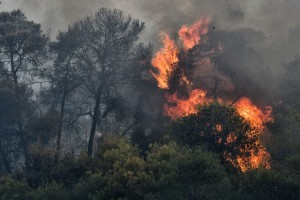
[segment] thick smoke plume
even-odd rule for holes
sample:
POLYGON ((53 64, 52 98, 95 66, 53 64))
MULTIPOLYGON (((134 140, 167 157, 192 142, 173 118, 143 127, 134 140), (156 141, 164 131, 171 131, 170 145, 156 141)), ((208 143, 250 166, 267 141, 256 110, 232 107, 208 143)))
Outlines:
POLYGON ((154 43, 154 50, 160 49, 159 33, 162 29, 175 37, 176 31, 184 24, 191 24, 203 16, 210 16, 213 20, 211 24, 210 31, 214 39, 223 42, 227 49, 224 53, 224 59, 227 64, 249 80, 247 84, 258 85, 271 96, 275 94, 282 75, 285 69, 284 66, 294 60, 296 55, 300 55, 300 21, 297 16, 300 9, 300 4, 298 0, 255 0, 251 1, 231 0, 149 0, 88 0, 84 1, 74 0, 3 0, 0 9, 4 11, 16 9, 20 9, 25 12, 28 18, 42 24, 44 31, 51 30, 51 36, 54 40, 59 30, 65 30, 69 24, 79 19, 92 14, 100 7, 118 8, 146 23, 146 29, 143 35, 142 41, 154 43))

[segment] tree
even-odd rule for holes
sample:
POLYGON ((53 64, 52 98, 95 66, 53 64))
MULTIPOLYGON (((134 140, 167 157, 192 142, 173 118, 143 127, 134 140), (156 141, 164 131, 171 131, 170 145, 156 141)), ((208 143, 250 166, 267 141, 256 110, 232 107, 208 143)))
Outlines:
POLYGON ((268 168, 269 166, 269 155, 265 150, 260 141, 259 135, 259 130, 256 128, 251 126, 250 123, 241 116, 234 107, 218 104, 220 103, 214 103, 207 105, 199 106, 197 113, 184 117, 171 125, 170 132, 171 136, 178 142, 194 147, 200 145, 204 145, 211 151, 218 153, 223 163, 230 169, 234 171, 247 171, 260 166, 268 168), (254 164, 251 160, 255 160, 254 164))
POLYGON ((20 140, 25 158, 25 165, 30 157, 27 155, 28 141, 24 127, 26 104, 23 100, 28 100, 28 96, 23 95, 31 91, 28 85, 32 84, 31 77, 34 75, 33 70, 40 64, 39 62, 44 55, 45 49, 48 39, 46 35, 42 34, 41 26, 31 21, 28 21, 25 15, 19 9, 11 12, 4 12, 0 13, 0 55, 2 63, 9 81, 13 82, 15 104, 13 110, 11 111, 15 113, 18 126, 17 134, 20 140))
POLYGON ((232 199, 242 199, 249 200, 256 199, 260 200, 267 199, 272 199, 276 200, 287 199, 294 200, 299 199, 300 195, 299 189, 300 187, 296 174, 291 173, 284 170, 276 171, 278 170, 270 170, 261 169, 257 170, 251 171, 241 175, 239 179, 237 190, 234 194, 232 199))
POLYGON ((149 174, 151 174, 154 181, 148 190, 148 194, 146 199, 227 199, 230 188, 230 184, 225 172, 225 168, 220 165, 217 155, 206 151, 202 148, 195 148, 193 149, 174 143, 162 145, 154 145, 148 154, 147 161, 147 169, 149 174))
POLYGON ((138 20, 134 20, 129 16, 125 16, 121 10, 101 8, 94 16, 86 18, 72 25, 72 29, 76 29, 79 33, 78 35, 81 39, 81 43, 80 50, 76 52, 78 63, 84 73, 85 80, 83 89, 87 99, 92 101, 93 106, 90 111, 92 118, 92 123, 89 137, 88 148, 88 155, 92 155, 93 149, 93 143, 96 131, 97 125, 100 126, 102 119, 106 118, 110 113, 115 112, 116 115, 122 115, 124 99, 119 99, 126 93, 124 85, 130 83, 130 79, 136 74, 132 67, 137 65, 139 59, 136 54, 137 53, 135 45, 139 35, 145 26, 138 20))
POLYGON ((105 141, 100 144, 100 150, 98 155, 100 158, 100 162, 102 165, 103 180, 107 181, 103 185, 103 191, 98 194, 96 199, 127 199, 138 200, 142 199, 146 192, 150 182, 150 176, 146 173, 145 169, 146 165, 145 161, 141 156, 140 158, 139 149, 128 142, 124 138, 110 137, 105 137, 105 141))
POLYGON ((11 173, 12 169, 11 162, 13 161, 12 158, 14 154, 13 155, 13 150, 15 150, 16 146, 14 142, 15 141, 14 137, 15 137, 13 133, 16 132, 15 126, 17 125, 14 114, 10 111, 14 106, 14 96, 12 84, 10 84, 2 80, 0 82, 1 86, 0 87, 0 156, 2 163, 0 167, 4 167, 4 174, 9 173, 11 173))
POLYGON ((10 78, 14 81, 16 88, 20 81, 24 82, 26 79, 30 78, 28 72, 32 72, 34 66, 38 66, 41 57, 45 55, 45 49, 48 39, 46 35, 42 34, 41 26, 31 21, 28 21, 25 15, 20 10, 16 10, 11 12, 4 12, 0 13, 0 39, 1 59, 4 64, 4 68, 6 68, 9 73, 10 78))
POLYGON ((58 155, 61 148, 61 140, 63 128, 67 128, 74 127, 74 124, 82 113, 75 112, 75 114, 72 114, 72 111, 76 110, 73 103, 70 103, 72 95, 76 94, 76 90, 83 82, 82 72, 80 70, 76 56, 76 51, 79 51, 80 47, 80 43, 78 35, 76 28, 69 27, 69 30, 66 32, 60 32, 57 37, 57 41, 51 43, 50 48, 55 57, 54 63, 46 67, 40 72, 41 78, 45 79, 49 81, 50 85, 46 90, 42 92, 42 97, 45 101, 46 104, 50 105, 50 110, 58 112, 58 125, 56 144, 56 148, 58 155), (65 119, 67 115, 69 119, 65 119))
MULTIPOLYGON (((16 165, 23 163, 20 158, 22 154, 22 146, 20 146, 19 122, 18 120, 19 114, 16 109, 17 105, 23 112, 23 117, 29 120, 29 115, 32 117, 34 113, 32 113, 32 104, 29 100, 33 92, 23 85, 20 84, 18 88, 18 92, 20 99, 17 99, 22 102, 22 105, 18 105, 18 102, 15 95, 15 89, 13 81, 12 81, 7 78, 0 78, 0 157, 3 165, 5 169, 5 173, 9 173, 12 172, 16 165)), ((24 128, 29 129, 29 122, 27 122, 24 128)))
POLYGON ((10 199, 19 200, 24 200, 31 199, 30 196, 31 188, 24 182, 17 181, 10 178, 6 178, 4 177, 0 179, 0 195, 1 199, 6 200, 10 199))

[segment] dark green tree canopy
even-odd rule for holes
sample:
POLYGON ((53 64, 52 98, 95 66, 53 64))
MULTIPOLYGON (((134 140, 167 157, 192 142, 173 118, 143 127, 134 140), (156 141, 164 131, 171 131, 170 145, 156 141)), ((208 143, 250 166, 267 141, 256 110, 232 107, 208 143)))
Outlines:
POLYGON ((260 134, 258 129, 251 126, 249 122, 239 115, 236 109, 232 106, 222 105, 218 103, 214 103, 198 107, 198 112, 178 120, 171 127, 171 136, 180 143, 188 145, 192 147, 200 145, 205 146, 211 151, 218 153, 223 163, 225 163, 227 167, 234 170, 234 168, 244 171, 252 168, 250 160, 251 156, 257 155, 262 152, 262 156, 266 156, 261 165, 264 166, 268 166, 268 155, 260 142, 260 134), (238 162, 238 158, 242 158, 240 162, 238 162))
POLYGON ((10 63, 9 69, 12 73, 16 73, 20 70, 28 70, 28 65, 38 65, 40 59, 42 55, 45 55, 45 49, 48 37, 42 33, 40 24, 37 24, 32 21, 28 21, 25 15, 20 10, 16 10, 11 12, 4 12, 0 13, 0 49, 2 61, 10 63))

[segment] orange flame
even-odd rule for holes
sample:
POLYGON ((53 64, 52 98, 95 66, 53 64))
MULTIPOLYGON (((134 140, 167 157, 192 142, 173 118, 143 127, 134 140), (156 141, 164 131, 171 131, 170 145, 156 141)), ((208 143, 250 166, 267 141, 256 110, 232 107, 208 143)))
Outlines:
MULTIPOLYGON (((247 138, 254 139, 256 149, 250 146, 241 147, 240 151, 244 154, 241 156, 233 157, 229 152, 224 152, 224 157, 243 172, 263 166, 268 169, 270 165, 269 161, 270 155, 263 146, 258 136, 265 131, 265 123, 273 121, 272 115, 272 108, 269 106, 262 109, 252 103, 252 102, 249 98, 243 97, 233 104, 240 116, 250 123, 251 127, 255 130, 245 134, 247 138)), ((179 56, 180 50, 172 39, 165 33, 161 33, 161 38, 164 46, 159 50, 152 60, 152 64, 156 71, 151 73, 158 83, 158 87, 164 89, 169 89, 169 81, 170 77, 177 66, 179 61, 179 56)), ((207 91, 199 89, 194 89, 189 92, 189 98, 179 98, 176 93, 172 95, 166 94, 167 103, 163 107, 163 114, 172 118, 173 119, 197 113, 196 105, 202 105, 215 101, 211 98, 207 97, 207 91)), ((185 25, 178 31, 179 38, 182 42, 184 51, 185 52, 197 45, 199 45, 208 31, 208 26, 210 22, 210 18, 204 18, 189 27, 185 25)), ((218 143, 224 142, 225 145, 229 145, 237 139, 235 133, 231 133, 227 136, 226 141, 218 140, 218 143)), ((182 76, 180 81, 187 83, 189 85, 190 82, 186 76, 182 76)), ((218 98, 218 102, 223 104, 232 105, 232 103, 218 98)), ((221 132, 223 128, 220 124, 215 127, 217 132, 221 132)), ((207 58, 206 63, 211 64, 210 61, 209 54, 207 54, 207 58)), ((219 52, 222 52, 223 46, 219 44, 219 52)), ((210 53, 214 55, 214 48, 210 53)))
MULTIPOLYGON (((254 138, 255 140, 254 146, 258 147, 258 150, 250 146, 246 146, 245 148, 240 150, 245 156, 237 156, 236 161, 229 153, 224 155, 226 159, 243 172, 258 168, 258 167, 262 166, 268 169, 271 167, 269 162, 270 158, 270 154, 266 150, 259 139, 255 139, 256 138, 265 131, 265 123, 273 121, 272 115, 272 109, 269 105, 263 109, 261 109, 257 106, 253 104, 251 100, 245 97, 243 97, 233 105, 239 114, 241 116, 257 131, 246 133, 246 137, 250 140, 254 138)), ((203 105, 214 101, 206 96, 206 91, 198 89, 194 89, 190 94, 188 99, 179 99, 176 94, 170 95, 165 95, 168 103, 163 106, 164 114, 174 119, 192 114, 197 113, 196 105, 203 105)), ((234 133, 230 133, 227 137, 225 143, 227 145, 235 141, 236 137, 234 133)), ((227 104, 231 106, 231 102, 226 102, 219 98, 218 102, 227 104)), ((219 133, 223 128, 217 124, 216 129, 219 133)), ((220 143, 222 142, 220 139, 216 142, 220 143)))
POLYGON ((216 131, 219 133, 223 131, 223 129, 222 125, 218 124, 215 126, 216 131))
POLYGON ((235 141, 236 141, 237 138, 235 134, 234 133, 230 133, 227 137, 226 139, 226 143, 225 144, 227 145, 235 141))
POLYGON ((208 26, 210 22, 210 19, 208 18, 202 18, 202 19, 195 23, 190 27, 187 27, 185 24, 179 31, 179 36, 180 40, 182 40, 184 48, 184 50, 187 50, 192 48, 196 45, 200 44, 201 38, 201 36, 207 34, 208 30, 208 26))
POLYGON ((260 147, 257 152, 250 148, 246 149, 245 150, 244 152, 251 155, 247 156, 238 156, 237 159, 238 166, 242 172, 246 172, 252 169, 256 169, 260 167, 261 166, 265 167, 266 169, 270 169, 271 167, 269 160, 270 160, 270 155, 262 145, 258 140, 259 143, 255 145, 261 146, 260 147))
MULTIPOLYGON (((213 99, 206 96, 206 91, 198 89, 194 89, 196 90, 192 90, 187 99, 182 99, 178 98, 176 93, 172 95, 167 94, 166 97, 168 104, 164 104, 164 114, 174 119, 192 114, 197 113, 196 105, 204 105, 205 103, 209 103, 213 102, 213 99), (167 105, 171 103, 171 106, 167 105)), ((273 121, 272 114, 272 107, 268 106, 264 108, 264 111, 252 103, 250 99, 245 97, 241 97, 234 105, 234 106, 239 114, 241 116, 250 122, 251 126, 257 128, 262 132, 264 128, 264 124, 273 121)), ((226 102, 222 99, 218 99, 218 103, 225 103, 231 106, 231 102, 226 102)))
MULTIPOLYGON (((268 106, 263 109, 258 108, 257 106, 252 103, 250 99, 244 97, 234 104, 239 114, 243 117, 249 122, 252 127, 257 129, 257 131, 246 133, 247 139, 254 139, 256 138, 265 131, 265 123, 272 122, 274 121, 272 115, 272 107, 268 106)), ((259 149, 254 149, 249 146, 242 150, 250 156, 244 156, 242 157, 238 156, 237 161, 238 165, 243 173, 251 169, 255 169, 261 166, 266 167, 264 168, 268 169, 272 168, 269 162, 270 158, 270 155, 262 144, 261 141, 256 139, 254 145, 259 149)))
POLYGON ((175 105, 177 106, 170 106, 166 103, 163 108, 164 110, 164 115, 171 117, 173 119, 177 119, 175 118, 186 116, 188 115, 197 113, 196 105, 203 105, 204 103, 208 103, 212 101, 212 100, 207 98, 206 96, 206 92, 202 90, 198 89, 194 89, 189 95, 189 99, 182 99, 178 98, 176 93, 172 95, 166 94, 166 98, 169 104, 175 105))
POLYGON ((174 65, 179 61, 178 56, 179 50, 175 44, 175 42, 165 33, 161 33, 161 36, 163 44, 163 48, 161 48, 152 61, 152 65, 157 69, 158 73, 155 73, 151 71, 151 73, 157 81, 158 83, 158 87, 162 88, 163 89, 168 89, 169 87, 168 82, 170 74, 174 69, 174 65))
POLYGON ((264 127, 264 124, 268 122, 272 122, 273 120, 272 115, 271 117, 272 109, 270 106, 268 106, 264 109, 265 111, 262 110, 253 104, 250 99, 249 99, 245 97, 242 98, 234 104, 239 114, 252 124, 250 125, 252 126, 259 129, 261 131, 263 131, 264 127))
MULTIPOLYGON (((175 67, 179 60, 178 56, 179 52, 179 48, 176 45, 174 40, 172 40, 168 34, 164 32, 161 32, 161 38, 163 46, 156 54, 152 61, 153 68, 156 68, 157 72, 150 71, 151 73, 158 83, 158 87, 164 89, 169 89, 169 85, 168 81, 169 81, 170 74, 174 71, 175 67)), ((204 18, 193 24, 190 28, 184 25, 178 32, 180 40, 182 41, 183 45, 185 51, 192 48, 196 45, 200 44, 201 36, 207 34, 208 30, 208 25, 211 19, 207 18, 204 18)), ((182 77, 181 81, 188 84, 189 82, 187 77, 182 77)))

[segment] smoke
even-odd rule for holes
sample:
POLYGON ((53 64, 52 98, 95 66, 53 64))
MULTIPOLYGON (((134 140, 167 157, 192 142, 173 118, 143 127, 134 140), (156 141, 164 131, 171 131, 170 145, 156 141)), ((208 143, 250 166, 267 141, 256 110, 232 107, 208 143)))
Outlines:
POLYGON ((86 1, 72 0, 3 0, 0 10, 10 10, 20 8, 32 19, 41 23, 45 29, 51 29, 55 32, 60 29, 65 29, 68 24, 75 20, 91 14, 101 7, 108 7, 121 9, 135 17, 145 21, 148 26, 155 29, 150 29, 147 31, 155 33, 162 28, 177 30, 182 24, 191 23, 205 15, 215 16, 215 26, 221 29, 233 29, 241 27, 252 28, 255 30, 261 30, 265 33, 267 37, 272 36, 278 38, 287 34, 289 30, 297 26, 300 22, 297 18, 300 5, 299 1, 295 0, 253 0, 248 2, 237 0, 156 0, 149 1, 145 0, 86 0, 86 1))
POLYGON ((85 0, 87 1, 73 0, 3 0, 0 6, 0 11, 9 11, 15 9, 21 9, 30 19, 42 24, 43 30, 51 30, 51 37, 53 40, 59 30, 66 30, 67 25, 79 19, 92 14, 101 7, 117 8, 146 23, 146 29, 142 37, 142 41, 154 43, 154 50, 160 49, 159 32, 162 30, 166 31, 172 36, 176 37, 177 30, 184 24, 191 24, 203 16, 211 16, 213 20, 210 29, 215 39, 226 43, 225 45, 228 49, 224 57, 228 65, 233 66, 242 73, 258 84, 275 93, 279 78, 284 70, 283 66, 293 60, 296 55, 300 55, 300 21, 298 15, 300 8, 300 4, 299 0, 254 0, 250 1, 232 0, 132 0, 85 0))

